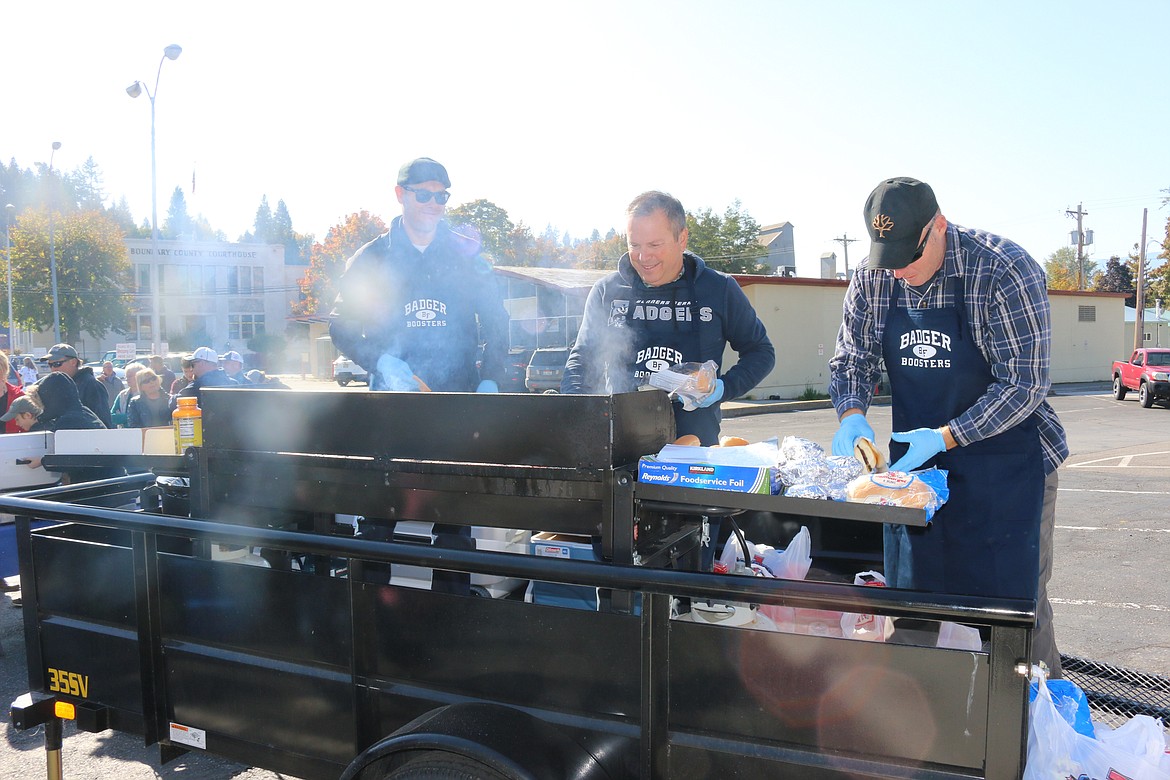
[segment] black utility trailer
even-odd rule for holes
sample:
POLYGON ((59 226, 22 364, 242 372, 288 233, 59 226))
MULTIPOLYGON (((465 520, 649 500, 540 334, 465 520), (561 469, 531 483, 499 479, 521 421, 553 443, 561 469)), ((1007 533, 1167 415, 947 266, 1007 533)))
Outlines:
POLYGON ((1023 768, 1032 603, 694 572, 708 519, 762 510, 802 524, 926 522, 920 511, 635 483, 636 460, 673 439, 673 420, 666 395, 654 391, 612 396, 429 394, 352 394, 211 390, 204 394, 204 444, 181 459, 191 483, 190 517, 108 508, 154 484, 154 474, 0 497, 0 508, 17 515, 30 692, 12 706, 13 724, 22 729, 45 723, 50 762, 59 759, 61 717, 73 717, 79 729, 130 731, 159 746, 164 761, 194 749, 305 778, 408 778, 438 766, 485 778, 691 778, 762 777, 1017 778, 1023 768), (975 652, 698 624, 670 618, 673 598, 896 616, 980 626, 988 640, 975 652), (601 563, 353 538, 337 514, 589 535, 598 539, 601 563), (386 562, 599 588, 603 597, 596 611, 395 586, 370 575, 386 562), (215 555, 223 545, 262 548, 271 565, 250 566, 215 555))

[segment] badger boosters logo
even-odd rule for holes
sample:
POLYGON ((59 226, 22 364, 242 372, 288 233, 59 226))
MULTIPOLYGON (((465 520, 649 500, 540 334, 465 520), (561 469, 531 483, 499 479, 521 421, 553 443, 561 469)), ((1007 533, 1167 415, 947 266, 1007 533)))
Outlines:
POLYGON ((901 365, 906 367, 930 369, 945 369, 951 367, 951 338, 948 334, 926 329, 914 329, 901 334, 899 340, 899 360, 901 365))
POLYGON ((447 309, 446 303, 440 300, 430 299, 416 299, 404 305, 404 313, 407 328, 432 327, 444 327, 447 323, 446 319, 447 309))
POLYGON ((668 346, 650 346, 638 350, 635 361, 635 374, 638 378, 646 379, 653 373, 669 368, 674 365, 684 362, 682 353, 678 350, 668 346))

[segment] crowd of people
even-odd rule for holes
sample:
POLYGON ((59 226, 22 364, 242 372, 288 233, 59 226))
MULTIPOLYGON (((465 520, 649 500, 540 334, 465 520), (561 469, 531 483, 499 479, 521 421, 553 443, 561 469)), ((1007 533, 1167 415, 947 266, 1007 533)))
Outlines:
MULTIPOLYGON (((159 427, 170 425, 178 397, 193 396, 199 399, 202 387, 241 386, 287 389, 286 385, 258 370, 243 372, 243 359, 239 352, 230 351, 221 356, 209 347, 201 347, 181 359, 181 374, 177 375, 167 366, 162 355, 151 355, 146 363, 135 361, 126 365, 123 375, 119 376, 112 361, 105 361, 98 372, 83 363, 75 348, 68 344, 56 344, 36 360, 26 355, 18 367, 0 350, 0 374, 6 377, 5 390, 0 396, 0 421, 3 433, 91 429, 159 427), (36 362, 43 363, 50 371, 42 377, 38 371, 36 362), (236 375, 231 377, 224 368, 233 369, 236 375)), ((88 468, 85 472, 66 473, 69 481, 91 480, 111 476, 88 468)), ((41 458, 33 458, 28 465, 32 468, 42 467, 41 458)))

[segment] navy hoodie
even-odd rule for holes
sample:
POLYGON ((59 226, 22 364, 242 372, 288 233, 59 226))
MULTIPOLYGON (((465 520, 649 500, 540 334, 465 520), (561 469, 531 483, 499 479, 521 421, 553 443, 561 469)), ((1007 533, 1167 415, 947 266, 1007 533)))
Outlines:
MULTIPOLYGON (((747 393, 764 379, 775 365, 775 352, 764 327, 741 288, 731 276, 707 267, 702 259, 693 253, 685 252, 682 277, 669 284, 652 287, 643 284, 626 253, 620 260, 617 271, 599 280, 589 293, 579 333, 568 358, 561 390, 566 393, 615 393, 636 390, 644 381, 634 379, 634 372, 645 375, 654 370, 655 355, 639 355, 633 344, 631 320, 645 333, 676 331, 697 324, 698 345, 696 354, 683 354, 678 362, 715 362, 725 386, 721 401, 730 401, 747 393), (634 307, 644 299, 669 301, 659 309, 680 314, 642 318, 634 307), (737 363, 724 374, 722 370, 723 354, 728 344, 738 355, 737 363), (693 288, 694 300, 689 300, 693 288)), ((717 444, 721 419, 719 403, 687 413, 675 403, 676 434, 697 434, 704 445, 717 444)))

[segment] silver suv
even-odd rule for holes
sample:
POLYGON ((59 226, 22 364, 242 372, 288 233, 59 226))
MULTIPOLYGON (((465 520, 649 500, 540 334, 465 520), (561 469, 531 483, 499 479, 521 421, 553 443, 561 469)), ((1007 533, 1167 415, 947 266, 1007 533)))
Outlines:
POLYGON ((540 392, 559 391, 569 352, 569 348, 547 348, 534 350, 525 373, 525 387, 532 392, 540 392))

